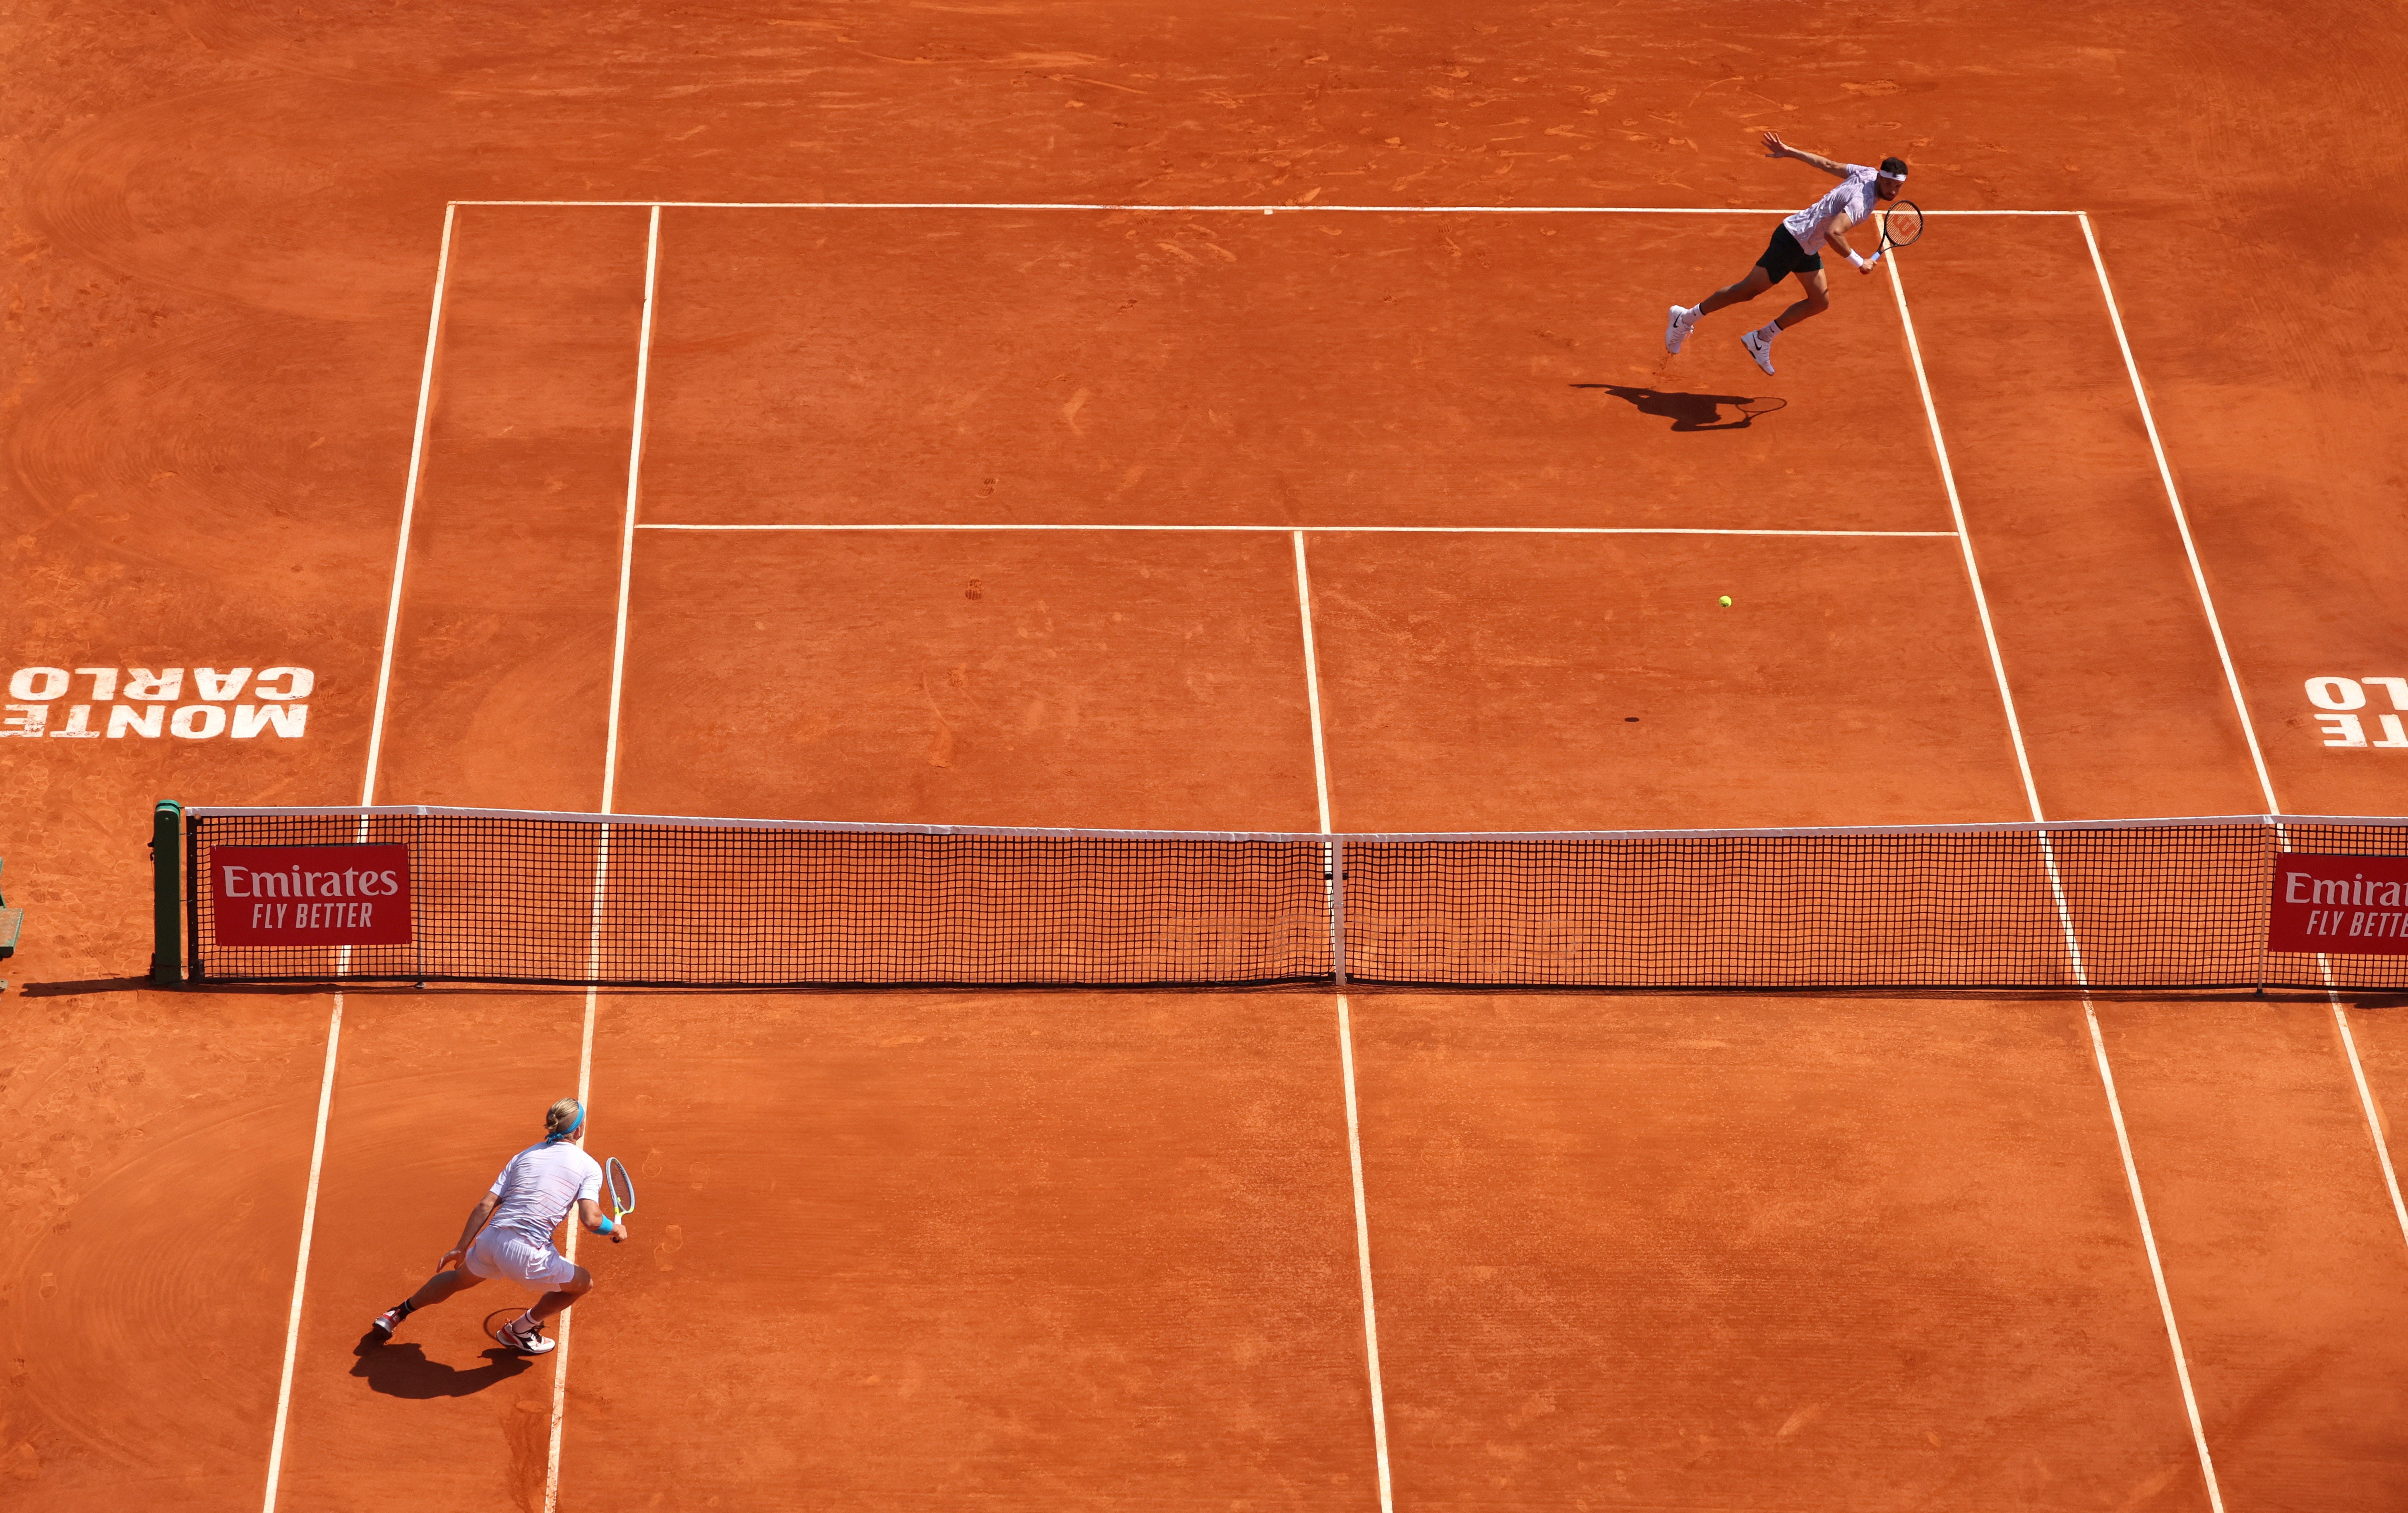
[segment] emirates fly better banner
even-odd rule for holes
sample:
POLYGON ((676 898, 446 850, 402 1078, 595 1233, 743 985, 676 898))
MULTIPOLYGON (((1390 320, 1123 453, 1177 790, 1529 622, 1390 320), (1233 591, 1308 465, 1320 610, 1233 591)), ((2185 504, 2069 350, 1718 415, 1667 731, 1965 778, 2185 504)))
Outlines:
POLYGON ((2277 857, 2268 945, 2269 950, 2347 954, 2408 955, 2408 858, 2284 853, 2277 857))
POLYGON ((211 849, 209 864, 216 939, 219 945, 239 947, 292 947, 408 944, 412 939, 408 848, 400 844, 221 848, 211 849))

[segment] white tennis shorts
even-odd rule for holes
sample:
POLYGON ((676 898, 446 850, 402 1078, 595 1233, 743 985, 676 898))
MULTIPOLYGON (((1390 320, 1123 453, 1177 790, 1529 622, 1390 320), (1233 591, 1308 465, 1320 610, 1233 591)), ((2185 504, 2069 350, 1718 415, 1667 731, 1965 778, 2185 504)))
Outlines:
POLYGON ((486 1229, 471 1246, 464 1259, 465 1268, 480 1277, 516 1283, 537 1291, 552 1291, 574 1280, 576 1266, 548 1242, 533 1242, 514 1234, 486 1229))

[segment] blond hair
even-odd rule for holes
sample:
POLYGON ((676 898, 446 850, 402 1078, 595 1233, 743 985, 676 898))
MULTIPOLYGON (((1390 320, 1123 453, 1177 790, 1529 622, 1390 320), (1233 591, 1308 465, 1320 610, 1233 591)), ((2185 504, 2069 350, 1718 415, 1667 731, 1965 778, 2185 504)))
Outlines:
POLYGON ((545 1125, 548 1135, 559 1135, 568 1133, 580 1122, 581 1106, 577 1099, 566 1096, 552 1104, 547 1110, 545 1125))

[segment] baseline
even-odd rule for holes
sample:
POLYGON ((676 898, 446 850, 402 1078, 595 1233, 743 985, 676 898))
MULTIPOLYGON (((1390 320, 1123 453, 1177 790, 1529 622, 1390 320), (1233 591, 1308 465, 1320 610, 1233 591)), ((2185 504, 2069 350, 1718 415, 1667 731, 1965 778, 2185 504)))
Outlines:
POLYGON ((1765 536, 1956 537, 1957 531, 1642 527, 1559 527, 1219 524, 940 522, 937 523, 646 523, 636 529, 681 532, 881 531, 1016 531, 1232 532, 1333 534, 1546 535, 1642 535, 1765 536))
MULTIPOLYGON (((1447 214, 1636 214, 1786 216, 1794 207, 1770 209, 1732 207, 1459 206, 1376 206, 1295 204, 1266 206, 1259 204, 1132 204, 1027 202, 766 202, 495 199, 449 201, 448 206, 498 207, 868 210, 1047 210, 1127 212, 1172 212, 1447 214)), ((2055 209, 1958 209, 1924 212, 1942 216, 2071 217, 2086 215, 2086 211, 2055 209)))

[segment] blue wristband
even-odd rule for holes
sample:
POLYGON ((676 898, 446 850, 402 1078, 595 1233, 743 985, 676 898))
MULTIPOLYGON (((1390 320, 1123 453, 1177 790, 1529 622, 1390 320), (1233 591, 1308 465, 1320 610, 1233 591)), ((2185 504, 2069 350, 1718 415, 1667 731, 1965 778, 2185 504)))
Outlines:
POLYGON ((607 1215, 598 1220, 596 1226, 597 1233, 607 1235, 612 1233, 616 1227, 615 1221, 607 1215))

